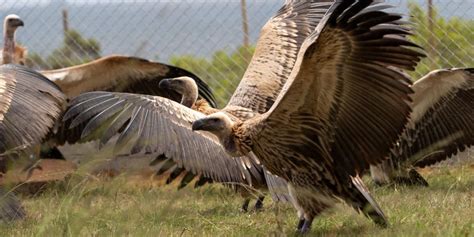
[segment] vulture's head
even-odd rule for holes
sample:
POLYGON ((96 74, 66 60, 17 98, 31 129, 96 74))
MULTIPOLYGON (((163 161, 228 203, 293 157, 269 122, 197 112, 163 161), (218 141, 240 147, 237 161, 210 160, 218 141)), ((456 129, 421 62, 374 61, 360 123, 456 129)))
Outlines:
POLYGON ((160 89, 168 91, 172 91, 177 93, 181 95, 182 97, 181 103, 187 107, 192 107, 198 98, 198 87, 194 79, 184 76, 170 79, 164 79, 160 81, 159 85, 160 89))
POLYGON ((11 14, 7 16, 4 21, 4 29, 8 31, 9 30, 13 30, 13 31, 17 29, 18 27, 23 26, 24 26, 24 23, 19 16, 14 14, 11 14))
POLYGON ((194 80, 194 79, 184 76, 180 77, 168 79, 164 79, 160 81, 159 86, 162 89, 167 90, 171 90, 183 95, 185 94, 189 94, 194 92, 198 93, 198 88, 194 80))
POLYGON ((227 139, 230 135, 232 133, 232 129, 234 125, 234 123, 228 115, 222 112, 217 112, 201 119, 194 121, 192 125, 192 131, 207 131, 212 133, 218 137, 221 141, 227 139))
POLYGON ((426 75, 422 78, 420 80, 427 78, 429 78, 429 80, 445 80, 443 81, 450 80, 459 80, 471 78, 474 76, 474 68, 451 68, 447 69, 441 69, 432 71, 426 75))

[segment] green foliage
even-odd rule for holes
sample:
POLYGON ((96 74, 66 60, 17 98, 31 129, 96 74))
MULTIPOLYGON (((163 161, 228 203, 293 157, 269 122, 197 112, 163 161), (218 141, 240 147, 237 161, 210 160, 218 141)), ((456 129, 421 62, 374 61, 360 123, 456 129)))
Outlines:
POLYGON ((429 55, 420 63, 417 69, 415 79, 423 75, 432 70, 441 68, 460 67, 474 66, 474 46, 473 42, 474 36, 474 20, 470 20, 454 17, 447 19, 439 15, 435 9, 433 15, 433 31, 431 31, 428 22, 428 13, 418 4, 413 2, 409 4, 410 20, 414 25, 414 34, 411 39, 424 48, 429 55))
POLYGON ((208 83, 213 90, 219 105, 225 105, 228 100, 237 86, 245 71, 249 63, 254 50, 254 46, 246 47, 242 46, 230 54, 223 50, 216 51, 210 59, 188 55, 180 56, 174 56, 170 59, 170 63, 176 66, 183 68, 192 72, 208 83))
POLYGON ((101 51, 99 42, 96 40, 91 38, 87 39, 83 37, 80 33, 75 30, 70 30, 66 32, 62 46, 52 52, 45 60, 38 54, 34 53, 28 58, 29 66, 36 68, 47 69, 54 69, 67 67, 84 63, 91 61, 100 57, 100 51, 101 51))

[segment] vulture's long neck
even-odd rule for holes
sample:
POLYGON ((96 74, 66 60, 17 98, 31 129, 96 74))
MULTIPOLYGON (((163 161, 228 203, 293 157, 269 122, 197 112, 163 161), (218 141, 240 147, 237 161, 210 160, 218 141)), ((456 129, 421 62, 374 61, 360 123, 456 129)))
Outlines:
POLYGON ((197 86, 189 86, 186 88, 186 92, 182 94, 181 104, 182 104, 187 107, 190 108, 194 105, 198 98, 198 90, 197 86))
POLYGON ((3 64, 8 64, 13 62, 14 53, 15 47, 15 41, 14 37, 15 33, 15 29, 6 25, 4 25, 4 43, 2 59, 3 59, 3 64))

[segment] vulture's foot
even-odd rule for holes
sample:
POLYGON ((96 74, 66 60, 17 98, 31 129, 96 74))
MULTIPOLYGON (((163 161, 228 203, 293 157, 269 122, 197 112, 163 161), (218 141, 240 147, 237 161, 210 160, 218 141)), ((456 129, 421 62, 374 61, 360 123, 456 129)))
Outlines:
POLYGON ((301 233, 301 229, 302 229, 305 222, 305 219, 303 218, 301 219, 300 219, 297 225, 296 231, 298 232, 296 233, 301 233))
POLYGON ((312 220, 307 220, 305 219, 303 224, 300 230, 299 229, 299 234, 304 235, 310 232, 312 223, 312 220))
POLYGON ((259 196, 254 206, 254 211, 259 212, 257 211, 261 211, 263 208, 263 201, 265 197, 263 196, 259 196))
POLYGON ((244 201, 243 205, 241 207, 240 211, 244 213, 248 212, 248 205, 249 207, 250 198, 246 198, 244 201))

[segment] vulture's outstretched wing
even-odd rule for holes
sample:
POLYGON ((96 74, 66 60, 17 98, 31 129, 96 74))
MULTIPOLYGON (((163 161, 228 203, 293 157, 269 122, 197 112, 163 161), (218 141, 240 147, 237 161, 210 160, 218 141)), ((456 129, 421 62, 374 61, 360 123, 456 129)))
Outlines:
POLYGON ((137 153, 142 152, 162 154, 167 157, 171 157, 177 165, 195 174, 201 174, 218 182, 233 182, 245 184, 251 184, 251 170, 241 164, 247 160, 228 156, 217 140, 205 133, 192 132, 191 123, 195 120, 205 116, 201 113, 188 108, 180 104, 162 97, 121 93, 97 92, 90 92, 78 96, 71 102, 70 107, 64 117, 65 120, 70 120, 72 127, 83 122, 88 122, 82 133, 83 139, 99 139, 104 145, 111 138, 118 133, 120 134, 115 144, 116 153, 137 153))
MULTIPOLYGON (((413 70, 422 55, 411 48, 416 46, 405 39, 404 35, 410 34, 398 22, 401 16, 380 11, 379 5, 369 6, 370 1, 359 1, 352 6, 353 1, 341 1, 333 6, 312 35, 307 39, 303 45, 294 68, 277 101, 258 126, 262 128, 255 143, 254 152, 259 156, 274 157, 275 162, 263 162, 266 168, 288 180, 300 169, 316 169, 320 180, 333 184, 335 175, 342 177, 355 176, 368 168, 369 164, 381 162, 402 131, 410 113, 410 80, 400 73, 400 69, 413 70), (285 169, 277 172, 283 165, 285 169)), ((316 179, 311 182, 320 182, 316 179)))
POLYGON ((2 65, 0 68, 0 154, 3 154, 12 149, 22 149, 36 144, 42 141, 50 131, 61 114, 65 106, 66 100, 65 96, 56 85, 40 74, 25 67, 16 65, 2 65))
POLYGON ((474 68, 468 69, 450 69, 438 70, 430 73, 415 83, 412 87, 414 91, 413 100, 413 112, 407 129, 398 142, 396 149, 392 152, 391 157, 395 164, 404 166, 406 168, 411 166, 420 167, 431 165, 455 155, 458 151, 462 151, 468 147, 474 145, 474 68))
POLYGON ((41 71, 41 73, 57 84, 70 99, 84 92, 97 91, 103 91, 124 92, 141 94, 156 95, 172 99, 179 102, 182 96, 174 92, 160 89, 158 85, 161 80, 167 78, 173 78, 183 76, 187 76, 193 78, 198 86, 200 96, 208 101, 212 107, 216 107, 215 99, 206 83, 205 83, 195 75, 183 69, 176 67, 135 57, 117 56, 107 56, 85 64, 56 70, 41 71))
POLYGON ((228 105, 233 106, 238 106, 251 109, 255 112, 263 113, 270 109, 281 90, 292 70, 299 50, 304 40, 311 34, 331 5, 334 0, 310 0, 306 1, 294 0, 287 0, 282 8, 278 11, 277 15, 270 19, 262 29, 256 47, 254 55, 238 87, 230 100, 228 105))

